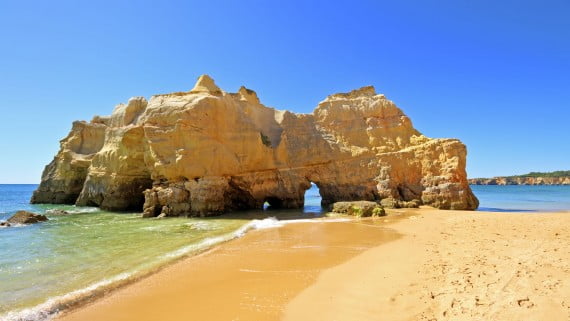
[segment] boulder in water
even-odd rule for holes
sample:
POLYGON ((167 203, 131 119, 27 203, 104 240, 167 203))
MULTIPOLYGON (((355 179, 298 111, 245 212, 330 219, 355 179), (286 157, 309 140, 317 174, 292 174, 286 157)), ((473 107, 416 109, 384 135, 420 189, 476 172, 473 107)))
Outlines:
POLYGON ((36 214, 31 212, 25 211, 18 211, 11 217, 7 220, 7 223, 12 224, 32 224, 40 222, 46 221, 49 219, 45 216, 40 214, 36 214))

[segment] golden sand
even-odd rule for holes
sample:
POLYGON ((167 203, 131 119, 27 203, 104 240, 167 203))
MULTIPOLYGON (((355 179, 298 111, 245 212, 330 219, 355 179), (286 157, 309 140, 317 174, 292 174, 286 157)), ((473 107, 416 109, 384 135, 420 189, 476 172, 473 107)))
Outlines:
POLYGON ((61 320, 398 320, 570 320, 570 213, 496 213, 445 211, 423 209, 407 211, 391 211, 388 218, 370 219, 331 223, 298 223, 279 228, 251 232, 242 238, 223 244, 208 252, 176 263, 147 278, 114 292, 91 304, 61 316, 61 320), (403 218, 393 223, 395 217, 403 218))
POLYGON ((108 296, 61 318, 63 320, 278 320, 286 303, 305 288, 314 282, 321 271, 341 263, 375 246, 398 237, 397 233, 380 225, 380 221, 365 220, 360 222, 308 223, 296 223, 277 228, 249 232, 243 237, 221 245, 208 252, 175 264, 149 277, 115 292, 108 296))

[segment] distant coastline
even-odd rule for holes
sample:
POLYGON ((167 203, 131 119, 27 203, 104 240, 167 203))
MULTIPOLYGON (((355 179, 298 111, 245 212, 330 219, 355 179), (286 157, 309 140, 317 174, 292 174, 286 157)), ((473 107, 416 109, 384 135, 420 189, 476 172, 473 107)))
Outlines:
POLYGON ((501 176, 490 178, 474 178, 468 179, 469 185, 570 185, 570 171, 555 171, 553 172, 532 172, 524 175, 506 176, 501 176))

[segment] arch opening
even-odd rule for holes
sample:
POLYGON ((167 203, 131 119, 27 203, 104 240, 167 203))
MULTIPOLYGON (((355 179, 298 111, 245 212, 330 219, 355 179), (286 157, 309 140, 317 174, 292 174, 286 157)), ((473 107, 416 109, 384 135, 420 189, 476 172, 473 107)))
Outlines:
POLYGON ((303 212, 306 213, 323 213, 324 211, 322 204, 322 196, 319 187, 314 182, 310 182, 311 186, 305 191, 304 197, 304 201, 303 212))
POLYGON ((283 201, 280 199, 276 197, 267 197, 264 202, 263 204, 263 208, 264 210, 268 210, 279 209, 283 207, 283 201))

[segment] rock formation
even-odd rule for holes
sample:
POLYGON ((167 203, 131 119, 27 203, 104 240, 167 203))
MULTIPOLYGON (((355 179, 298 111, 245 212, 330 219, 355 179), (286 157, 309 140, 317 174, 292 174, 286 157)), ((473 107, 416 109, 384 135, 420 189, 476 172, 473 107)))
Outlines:
POLYGON ((32 224, 47 221, 48 219, 47 217, 43 215, 21 210, 22 211, 18 211, 12 216, 7 220, 8 225, 6 226, 10 226, 10 224, 32 224))
POLYGON ((331 212, 336 213, 350 215, 360 217, 371 217, 385 216, 386 212, 382 206, 376 202, 368 201, 353 201, 349 202, 336 202, 332 204, 330 208, 331 212))
POLYGON ((474 185, 570 185, 570 177, 522 177, 505 177, 483 178, 474 178, 468 180, 469 184, 474 185))
POLYGON ((293 208, 303 207, 305 192, 313 181, 319 188, 323 206, 339 201, 395 199, 404 204, 411 201, 444 209, 475 209, 479 204, 468 185, 465 172, 466 148, 458 139, 429 139, 414 129, 409 118, 383 95, 376 94, 373 87, 366 87, 346 93, 331 95, 319 104, 312 114, 298 114, 266 107, 261 103, 254 91, 241 87, 237 93, 228 93, 218 88, 210 77, 203 75, 189 92, 155 95, 148 101, 141 97, 131 98, 127 104, 119 104, 110 116, 93 118, 92 122, 75 122, 71 132, 61 143, 61 149, 42 174, 42 182, 32 198, 32 203, 64 203, 95 206, 111 210, 143 210, 145 216, 209 215, 233 210, 261 208, 266 201, 274 207, 293 208))

